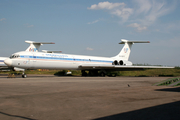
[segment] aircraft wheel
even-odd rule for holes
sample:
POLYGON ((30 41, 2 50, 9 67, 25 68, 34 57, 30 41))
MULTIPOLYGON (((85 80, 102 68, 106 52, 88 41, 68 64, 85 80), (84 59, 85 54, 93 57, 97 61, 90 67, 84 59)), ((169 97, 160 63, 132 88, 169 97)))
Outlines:
POLYGON ((28 75, 24 74, 23 73, 22 78, 26 78, 27 76, 28 75))

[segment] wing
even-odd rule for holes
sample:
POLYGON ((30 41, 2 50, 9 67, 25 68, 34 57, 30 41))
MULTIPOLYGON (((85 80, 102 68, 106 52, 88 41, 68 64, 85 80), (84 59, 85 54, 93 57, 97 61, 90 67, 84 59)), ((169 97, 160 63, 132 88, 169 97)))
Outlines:
POLYGON ((61 53, 63 51, 58 51, 46 50, 42 50, 42 52, 47 53, 61 53))
POLYGON ((90 64, 82 64, 84 65, 80 65, 79 68, 79 69, 84 70, 105 70, 120 71, 128 71, 141 70, 148 69, 163 68, 175 68, 173 67, 158 66, 127 66, 113 65, 104 65, 90 64))

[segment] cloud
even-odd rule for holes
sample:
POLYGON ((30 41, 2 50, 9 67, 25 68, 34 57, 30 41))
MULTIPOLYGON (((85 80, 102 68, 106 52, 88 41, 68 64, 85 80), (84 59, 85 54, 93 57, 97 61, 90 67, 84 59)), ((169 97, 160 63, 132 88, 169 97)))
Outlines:
POLYGON ((134 18, 133 21, 135 22, 130 25, 128 25, 128 27, 132 27, 137 28, 137 31, 141 31, 145 30, 150 26, 154 25, 159 18, 163 16, 168 14, 176 8, 175 2, 170 3, 172 4, 166 4, 168 3, 164 0, 157 1, 153 0, 135 0, 135 5, 137 5, 137 8, 133 8, 134 10, 134 18))
POLYGON ((85 49, 88 51, 93 51, 95 49, 88 47, 85 49))
POLYGON ((6 20, 6 18, 2 18, 1 20, 0 18, 0 21, 2 21, 6 20))
POLYGON ((172 4, 166 4, 168 3, 164 0, 162 1, 149 0, 136 0, 135 3, 138 7, 133 9, 137 9, 135 11, 135 15, 137 19, 135 20, 137 21, 141 24, 144 25, 149 26, 153 24, 158 20, 156 19, 158 19, 163 16, 170 13, 172 11, 176 8, 175 2, 172 2, 172 4))
POLYGON ((144 26, 139 25, 141 24, 135 23, 131 23, 133 24, 128 25, 128 27, 131 27, 136 28, 140 33, 142 30, 146 30, 148 28, 144 26))
POLYGON ((129 17, 133 12, 133 9, 129 8, 122 8, 120 9, 116 9, 118 10, 111 11, 111 14, 115 15, 122 18, 123 22, 127 21, 129 17))
POLYGON ((88 22, 87 24, 93 24, 99 22, 101 20, 96 20, 92 22, 88 22))
POLYGON ((148 13, 151 8, 152 7, 151 2, 150 0, 135 0, 136 3, 134 4, 137 4, 138 8, 137 6, 136 12, 137 14, 144 13, 144 14, 148 13))
MULTIPOLYGON (((97 4, 92 5, 86 9, 93 10, 103 10, 111 15, 116 16, 120 18, 118 22, 119 23, 123 23, 120 25, 126 24, 130 24, 126 27, 131 27, 136 28, 137 31, 140 31, 147 30, 147 28, 155 24, 158 19, 163 16, 168 14, 173 11, 176 7, 177 6, 176 1, 168 2, 170 1, 164 0, 158 0, 160 1, 154 0, 133 0, 130 5, 132 6, 130 7, 126 7, 128 6, 124 3, 111 3, 107 1, 108 2, 100 2, 97 4)), ((91 23, 95 23, 99 21, 95 21, 91 23)))
POLYGON ((24 26, 30 28, 30 27, 34 27, 34 25, 31 25, 27 23, 28 24, 24 24, 24 26))
POLYGON ((127 19, 128 21, 129 16, 133 13, 133 9, 129 8, 126 8, 125 5, 127 4, 123 3, 111 3, 107 1, 108 2, 101 2, 97 4, 91 5, 92 6, 87 8, 87 9, 92 10, 105 10, 112 15, 114 15, 118 17, 122 18, 122 20, 124 23, 127 19))
POLYGON ((100 21, 104 21, 104 19, 102 18, 100 18, 91 22, 86 23, 88 24, 94 24, 100 21))
POLYGON ((101 2, 97 4, 99 5, 93 4, 95 5, 91 5, 91 7, 86 8, 88 9, 94 10, 103 9, 109 9, 110 10, 120 6, 125 5, 124 3, 109 3, 108 1, 106 2, 101 2))

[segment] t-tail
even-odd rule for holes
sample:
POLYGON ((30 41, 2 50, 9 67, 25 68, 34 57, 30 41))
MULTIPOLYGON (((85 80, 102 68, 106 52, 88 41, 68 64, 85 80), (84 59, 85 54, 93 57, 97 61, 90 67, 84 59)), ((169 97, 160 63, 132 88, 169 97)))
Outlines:
POLYGON ((148 41, 131 41, 123 39, 120 40, 122 41, 118 44, 126 44, 124 46, 118 55, 112 58, 119 60, 117 59, 120 59, 128 61, 130 54, 132 45, 135 43, 151 43, 148 41))
POLYGON ((26 51, 33 52, 38 52, 41 45, 46 44, 54 44, 56 43, 48 42, 39 42, 29 41, 25 41, 25 42, 30 44, 30 45, 26 50, 26 51))

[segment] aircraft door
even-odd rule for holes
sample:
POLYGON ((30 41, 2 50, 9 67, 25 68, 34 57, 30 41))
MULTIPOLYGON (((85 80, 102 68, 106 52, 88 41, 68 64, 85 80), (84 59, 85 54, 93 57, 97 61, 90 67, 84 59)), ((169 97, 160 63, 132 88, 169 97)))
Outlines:
POLYGON ((73 64, 76 64, 76 58, 73 56, 72 55, 73 60, 73 64))
POLYGON ((34 68, 34 67, 36 63, 36 54, 34 53, 32 53, 30 58, 29 61, 30 68, 34 68))
POLYGON ((35 65, 37 60, 36 61, 37 58, 36 53, 33 53, 33 60, 32 58, 33 62, 32 60, 32 65, 35 65))

